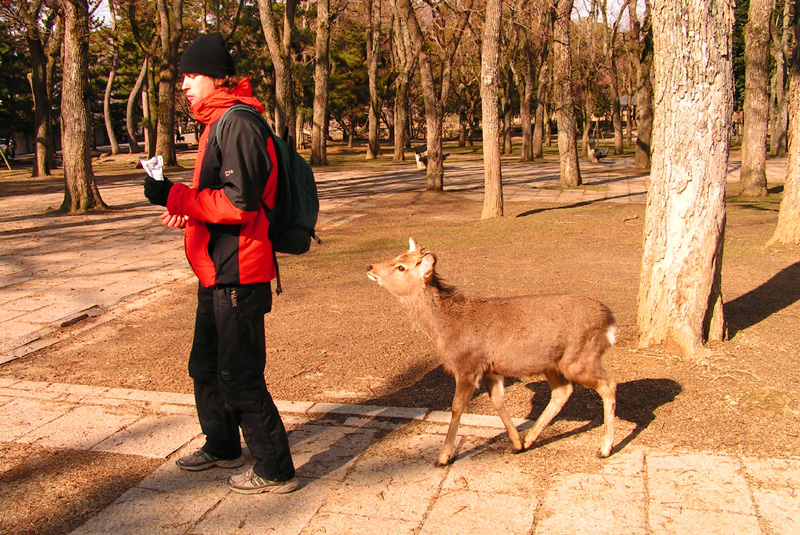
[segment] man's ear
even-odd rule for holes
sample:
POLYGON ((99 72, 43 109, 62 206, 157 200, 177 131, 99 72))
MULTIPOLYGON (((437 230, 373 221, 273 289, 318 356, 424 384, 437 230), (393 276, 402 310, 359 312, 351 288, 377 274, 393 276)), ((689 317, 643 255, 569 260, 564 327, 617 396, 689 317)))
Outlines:
POLYGON ((435 270, 436 258, 434 254, 430 253, 426 253, 422 258, 420 265, 420 273, 422 278, 426 283, 431 281, 435 274, 435 270))

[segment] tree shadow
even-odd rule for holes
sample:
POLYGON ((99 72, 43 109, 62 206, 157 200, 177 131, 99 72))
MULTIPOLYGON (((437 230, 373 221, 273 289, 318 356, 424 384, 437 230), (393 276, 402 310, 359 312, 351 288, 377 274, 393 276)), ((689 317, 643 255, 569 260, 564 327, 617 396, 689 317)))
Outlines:
POLYGON ((773 314, 796 303, 800 298, 800 262, 796 262, 782 270, 767 281, 754 289, 729 302, 724 304, 724 316, 728 325, 728 335, 731 339, 741 330, 756 325, 773 314))
POLYGON ((539 208, 520 213, 515 218, 520 218, 535 215, 549 211, 558 210, 564 210, 588 206, 600 202, 605 202, 617 199, 626 198, 630 196, 626 194, 617 196, 594 199, 570 204, 551 206, 543 208, 539 208))

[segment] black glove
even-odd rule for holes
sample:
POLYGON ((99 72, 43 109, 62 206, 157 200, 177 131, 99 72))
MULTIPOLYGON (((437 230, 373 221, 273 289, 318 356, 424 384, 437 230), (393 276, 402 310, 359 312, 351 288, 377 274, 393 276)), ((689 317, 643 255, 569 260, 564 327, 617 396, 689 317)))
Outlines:
POLYGON ((156 180, 149 176, 146 176, 144 184, 144 194, 151 204, 164 206, 166 207, 169 194, 173 184, 170 180, 165 177, 163 180, 156 180))

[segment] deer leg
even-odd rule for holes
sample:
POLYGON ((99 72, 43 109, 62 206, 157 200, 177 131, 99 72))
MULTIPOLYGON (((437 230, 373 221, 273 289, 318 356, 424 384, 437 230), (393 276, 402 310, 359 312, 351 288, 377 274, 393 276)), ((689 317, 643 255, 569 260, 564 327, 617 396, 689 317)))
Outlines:
POLYGON ((443 448, 438 459, 438 464, 442 466, 447 465, 450 461, 461 415, 469 402, 476 387, 472 381, 456 378, 456 390, 451 411, 451 418, 448 431, 443 448))
POLYGON ((524 446, 526 450, 535 442, 541 432, 561 410, 571 395, 573 390, 572 384, 558 370, 549 370, 544 373, 551 387, 551 398, 544 410, 535 423, 533 428, 526 434, 524 446))
POLYGON ((493 373, 487 373, 484 377, 490 396, 493 405, 498 412, 511 440, 514 450, 518 452, 523 450, 522 442, 519 433, 508 414, 504 406, 504 377, 493 373))
POLYGON ((616 399, 616 384, 613 380, 604 379, 597 385, 596 390, 603 400, 604 412, 604 435, 602 439, 600 448, 597 453, 597 457, 605 458, 610 455, 614 439, 614 426, 616 399))

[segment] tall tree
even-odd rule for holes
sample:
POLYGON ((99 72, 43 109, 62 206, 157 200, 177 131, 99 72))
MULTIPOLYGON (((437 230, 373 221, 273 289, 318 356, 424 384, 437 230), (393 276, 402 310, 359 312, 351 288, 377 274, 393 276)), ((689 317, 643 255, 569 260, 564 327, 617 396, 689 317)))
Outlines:
MULTIPOLYGON (((789 72, 789 127, 788 166, 782 201, 779 210, 777 226, 769 244, 800 244, 800 46, 795 46, 792 54, 789 72)), ((800 35, 800 17, 795 16, 793 24, 795 35, 800 35)))
POLYGON ((767 145, 767 134, 769 118, 769 105, 768 90, 769 82, 770 24, 775 0, 750 0, 748 22, 745 27, 745 75, 744 122, 742 148, 742 164, 740 173, 741 197, 757 197, 767 195, 766 165, 767 145))
POLYGON ((159 71, 158 96, 158 121, 156 137, 156 153, 163 156, 165 165, 177 165, 175 150, 175 98, 178 79, 178 71, 179 49, 183 33, 183 0, 157 0, 157 7, 160 26, 161 60, 159 71))
POLYGON ((773 23, 772 40, 772 56, 775 63, 771 82, 770 101, 770 156, 782 156, 786 154, 787 148, 788 108, 788 92, 786 87, 788 79, 787 71, 791 54, 790 46, 791 28, 791 9, 794 5, 792 0, 782 0, 782 10, 775 10, 780 16, 781 23, 773 23))
POLYGON ((502 176, 499 143, 498 145, 500 113, 498 102, 498 88, 500 63, 499 54, 501 35, 501 22, 502 0, 486 0, 486 14, 482 34, 481 59, 481 85, 484 171, 485 181, 484 201, 481 219, 503 216, 502 176))
POLYGON ((381 33, 381 0, 366 0, 369 17, 369 21, 366 28, 366 53, 370 100, 368 118, 368 142, 366 159, 376 159, 380 154, 380 110, 381 100, 378 94, 378 70, 380 55, 381 33))
POLYGON ((556 112, 558 127, 558 144, 560 159, 560 186, 565 187, 576 187, 582 184, 578 160, 576 136, 577 132, 577 125, 572 94, 572 71, 570 45, 570 23, 573 6, 573 0, 557 0, 556 7, 556 15, 553 31, 554 81, 555 98, 557 107, 556 112))
POLYGON ((407 23, 415 54, 418 60, 422 85, 425 109, 428 158, 426 180, 426 189, 432 191, 443 191, 443 171, 442 131, 444 114, 443 105, 449 99, 451 88, 453 59, 470 17, 474 0, 462 0, 449 5, 439 4, 428 13, 432 16, 434 27, 424 31, 410 0, 398 0, 398 6, 407 23), (455 20, 451 25, 445 24, 444 10, 454 8, 458 9, 449 17, 455 20), (439 89, 437 94, 437 76, 439 80, 439 89), (439 72, 435 73, 436 65, 439 72))
POLYGON ((394 135, 394 146, 393 161, 405 161, 404 151, 409 135, 408 127, 409 111, 409 85, 416 61, 413 50, 407 25, 399 10, 396 0, 392 0, 393 26, 391 43, 392 57, 396 74, 395 80, 394 135))
POLYGON ((65 184, 65 193, 61 209, 70 213, 84 212, 105 207, 95 183, 91 162, 90 143, 92 132, 92 125, 89 112, 90 108, 88 86, 89 20, 87 0, 64 0, 62 4, 64 15, 63 86, 61 111, 62 137, 65 184))
POLYGON ((278 16, 275 12, 273 0, 258 0, 259 14, 269 53, 272 60, 275 76, 275 95, 276 99, 275 116, 275 130, 280 136, 286 127, 291 132, 296 132, 296 110, 294 98, 292 39, 297 0, 285 0, 282 4, 283 9, 282 26, 279 32, 276 20, 278 16))
POLYGON ((542 158, 546 124, 548 124, 546 96, 551 74, 548 67, 552 36, 552 30, 555 18, 555 10, 549 7, 542 10, 540 39, 542 44, 539 56, 537 74, 536 105, 533 135, 533 158, 542 158))
POLYGON ((116 8, 114 0, 108 0, 109 14, 109 18, 108 22, 109 28, 108 38, 111 51, 111 64, 110 68, 103 100, 104 122, 111 146, 112 154, 118 154, 120 151, 119 144, 114 129, 111 114, 111 99, 113 91, 113 85, 116 77, 119 60, 119 50, 118 43, 116 8))
POLYGON ((653 7, 655 102, 652 172, 648 194, 644 226, 644 245, 637 314, 639 347, 673 341, 689 356, 701 349, 705 340, 722 340, 724 329, 721 284, 722 255, 725 224, 725 191, 733 106, 732 46, 733 8, 730 0, 654 0, 653 7))
POLYGON ((629 7, 629 13, 632 24, 632 39, 638 59, 637 70, 637 103, 636 112, 637 136, 635 150, 635 167, 639 169, 646 169, 650 167, 651 159, 651 148, 654 116, 652 74, 653 52, 653 33, 650 9, 650 0, 645 0, 644 20, 640 23, 636 10, 636 3, 632 1, 629 7))
POLYGON ((313 112, 311 142, 311 165, 328 165, 327 150, 326 128, 328 121, 328 105, 330 66, 329 46, 330 42, 330 0, 317 0, 317 11, 315 52, 314 91, 313 112))

